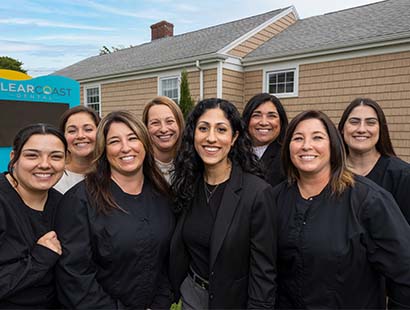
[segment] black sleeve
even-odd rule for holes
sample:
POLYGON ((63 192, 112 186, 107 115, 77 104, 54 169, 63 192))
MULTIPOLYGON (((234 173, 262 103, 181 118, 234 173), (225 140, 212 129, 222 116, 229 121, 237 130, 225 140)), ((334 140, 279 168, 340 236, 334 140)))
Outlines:
POLYGON ((96 278, 97 269, 93 257, 92 243, 88 215, 88 206, 85 199, 80 199, 78 195, 75 191, 70 191, 62 198, 56 214, 56 231, 62 245, 63 253, 56 268, 57 290, 60 302, 67 308, 90 309, 117 309, 117 303, 101 286, 96 278))
POLYGON ((398 205, 407 221, 410 225, 410 202, 409 204, 410 198, 410 171, 408 170, 402 170, 400 174, 401 175, 395 176, 396 178, 397 185, 392 194, 396 200, 398 205))
MULTIPOLYGON (((8 230, 18 229, 10 225, 6 219, 5 209, 5 205, 7 202, 0 200, 0 300, 26 288, 33 286, 41 280, 53 267, 56 263, 60 255, 41 245, 36 244, 30 249, 24 252, 23 256, 11 258, 1 254, 2 253, 11 253, 15 251, 16 241, 7 238, 8 230)), ((11 223, 15 223, 13 220, 11 223)))
POLYGON ((365 240, 369 260, 386 278, 390 306, 410 307, 410 228, 393 198, 388 191, 383 191, 371 193, 365 202, 363 216, 362 220, 367 232, 365 240))
POLYGON ((276 250, 277 246, 276 225, 276 209, 274 205, 273 187, 269 186, 256 195, 256 199, 253 206, 250 224, 251 226, 250 230, 251 234, 250 239, 250 268, 249 273, 248 300, 247 309, 273 309, 275 301, 276 287, 276 250))

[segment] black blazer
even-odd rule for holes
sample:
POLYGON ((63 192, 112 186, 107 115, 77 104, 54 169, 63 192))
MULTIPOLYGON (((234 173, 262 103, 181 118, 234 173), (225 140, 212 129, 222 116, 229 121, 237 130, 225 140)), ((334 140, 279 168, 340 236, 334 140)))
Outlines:
POLYGON ((268 146, 260 160, 265 176, 265 180, 274 187, 275 186, 285 180, 285 176, 282 170, 281 163, 281 145, 275 140, 268 146))
MULTIPOLYGON (((214 225, 210 243, 209 272, 209 308, 273 308, 275 300, 276 256, 276 213, 273 203, 273 191, 271 186, 261 179, 251 174, 243 172, 239 166, 234 166, 230 179, 226 185, 219 210, 214 225)), ((182 232, 186 215, 186 210, 178 220, 177 226, 171 242, 170 259, 170 278, 177 300, 180 296, 179 291, 180 286, 187 275, 190 259, 182 237, 182 232)))

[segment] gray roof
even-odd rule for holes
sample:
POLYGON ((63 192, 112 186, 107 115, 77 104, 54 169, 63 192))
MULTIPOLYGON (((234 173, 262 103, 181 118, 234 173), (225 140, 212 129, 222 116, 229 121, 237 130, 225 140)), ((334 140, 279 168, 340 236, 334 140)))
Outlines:
POLYGON ((371 4, 327 14, 308 18, 300 20, 279 34, 245 57, 244 63, 257 60, 303 54, 307 53, 339 48, 349 47, 378 42, 385 42, 393 39, 410 38, 410 0, 388 0, 371 4))
POLYGON ((107 55, 95 56, 86 59, 53 73, 54 74, 67 76, 79 80, 87 79, 126 73, 178 63, 188 58, 198 57, 215 53, 222 48, 263 23, 287 9, 285 8, 250 17, 187 33, 170 37, 159 39, 134 47, 121 50, 107 55))

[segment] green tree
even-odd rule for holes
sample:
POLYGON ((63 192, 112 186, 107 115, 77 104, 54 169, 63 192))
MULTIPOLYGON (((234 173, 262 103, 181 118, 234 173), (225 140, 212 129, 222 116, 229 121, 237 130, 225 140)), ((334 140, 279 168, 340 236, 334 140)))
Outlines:
POLYGON ((184 69, 181 74, 180 95, 180 97, 179 104, 185 119, 186 119, 189 113, 192 109, 194 105, 194 101, 191 96, 190 93, 188 79, 188 74, 186 70, 184 69))
POLYGON ((10 57, 6 56, 0 56, 0 69, 5 69, 17 71, 24 73, 27 73, 27 71, 22 68, 23 63, 20 61, 10 57))

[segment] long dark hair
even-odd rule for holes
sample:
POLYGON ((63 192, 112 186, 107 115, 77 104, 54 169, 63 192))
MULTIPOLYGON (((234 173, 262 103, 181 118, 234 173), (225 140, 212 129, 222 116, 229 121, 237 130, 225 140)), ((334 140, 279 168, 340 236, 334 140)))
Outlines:
MULTIPOLYGON (((355 99, 347 106, 342 115, 338 125, 339 132, 343 135, 343 129, 346 122, 349 116, 353 109, 360 105, 364 106, 368 106, 372 108, 376 113, 378 119, 379 125, 379 138, 376 144, 376 149, 381 155, 386 156, 396 156, 390 137, 386 118, 384 113, 382 109, 379 104, 375 101, 369 98, 362 98, 360 97, 355 99)), ((348 145, 344 142, 347 154, 349 153, 349 149, 348 145)))
POLYGON ((250 119, 254 110, 262 104, 266 102, 272 102, 276 108, 279 116, 280 122, 280 131, 278 136, 275 140, 282 144, 288 124, 288 120, 286 112, 282 104, 278 98, 273 95, 266 93, 259 93, 252 97, 247 103, 243 111, 242 116, 244 122, 247 130, 249 125, 250 119))
POLYGON ((317 119, 322 123, 326 130, 329 137, 330 149, 330 158, 331 174, 329 183, 330 183, 332 194, 340 195, 348 186, 352 186, 354 183, 353 174, 347 169, 346 162, 346 155, 342 137, 329 117, 324 112, 313 110, 309 110, 300 113, 290 122, 286 133, 281 156, 283 168, 287 176, 289 183, 295 183, 300 177, 298 169, 296 168, 291 160, 290 151, 290 144, 294 132, 298 124, 305 120, 312 119, 317 119))
POLYGON ((226 118, 228 119, 232 129, 232 134, 238 133, 238 136, 228 155, 233 164, 240 165, 244 171, 255 174, 263 178, 263 175, 256 157, 252 151, 252 142, 245 129, 244 124, 236 107, 228 101, 216 98, 201 100, 194 108, 188 117, 183 135, 181 147, 175 162, 175 172, 172 178, 172 188, 176 198, 176 211, 178 212, 189 207, 194 194, 196 180, 203 175, 204 169, 203 163, 196 151, 194 145, 194 137, 196 125, 198 120, 207 110, 220 108, 223 111, 226 118))
POLYGON ((67 153, 67 143, 63 133, 53 126, 48 124, 42 123, 37 123, 35 124, 31 124, 26 126, 19 130, 14 139, 12 146, 12 150, 14 154, 13 158, 9 161, 8 166, 8 172, 15 182, 17 182, 13 174, 13 165, 17 162, 21 155, 22 150, 24 146, 30 138, 34 135, 53 135, 59 139, 63 143, 64 147, 65 153, 67 153))
POLYGON ((111 174, 111 168, 106 155, 106 138, 110 128, 113 123, 122 123, 129 127, 137 136, 143 145, 146 153, 143 164, 143 170, 144 176, 152 185, 157 192, 166 196, 170 197, 169 185, 163 177, 155 163, 153 152, 147 129, 143 123, 132 114, 126 111, 114 111, 103 118, 98 127, 96 138, 96 146, 94 152, 94 159, 91 172, 86 175, 85 181, 86 187, 92 203, 99 211, 106 214, 114 208, 121 209, 115 201, 110 190, 111 174))

